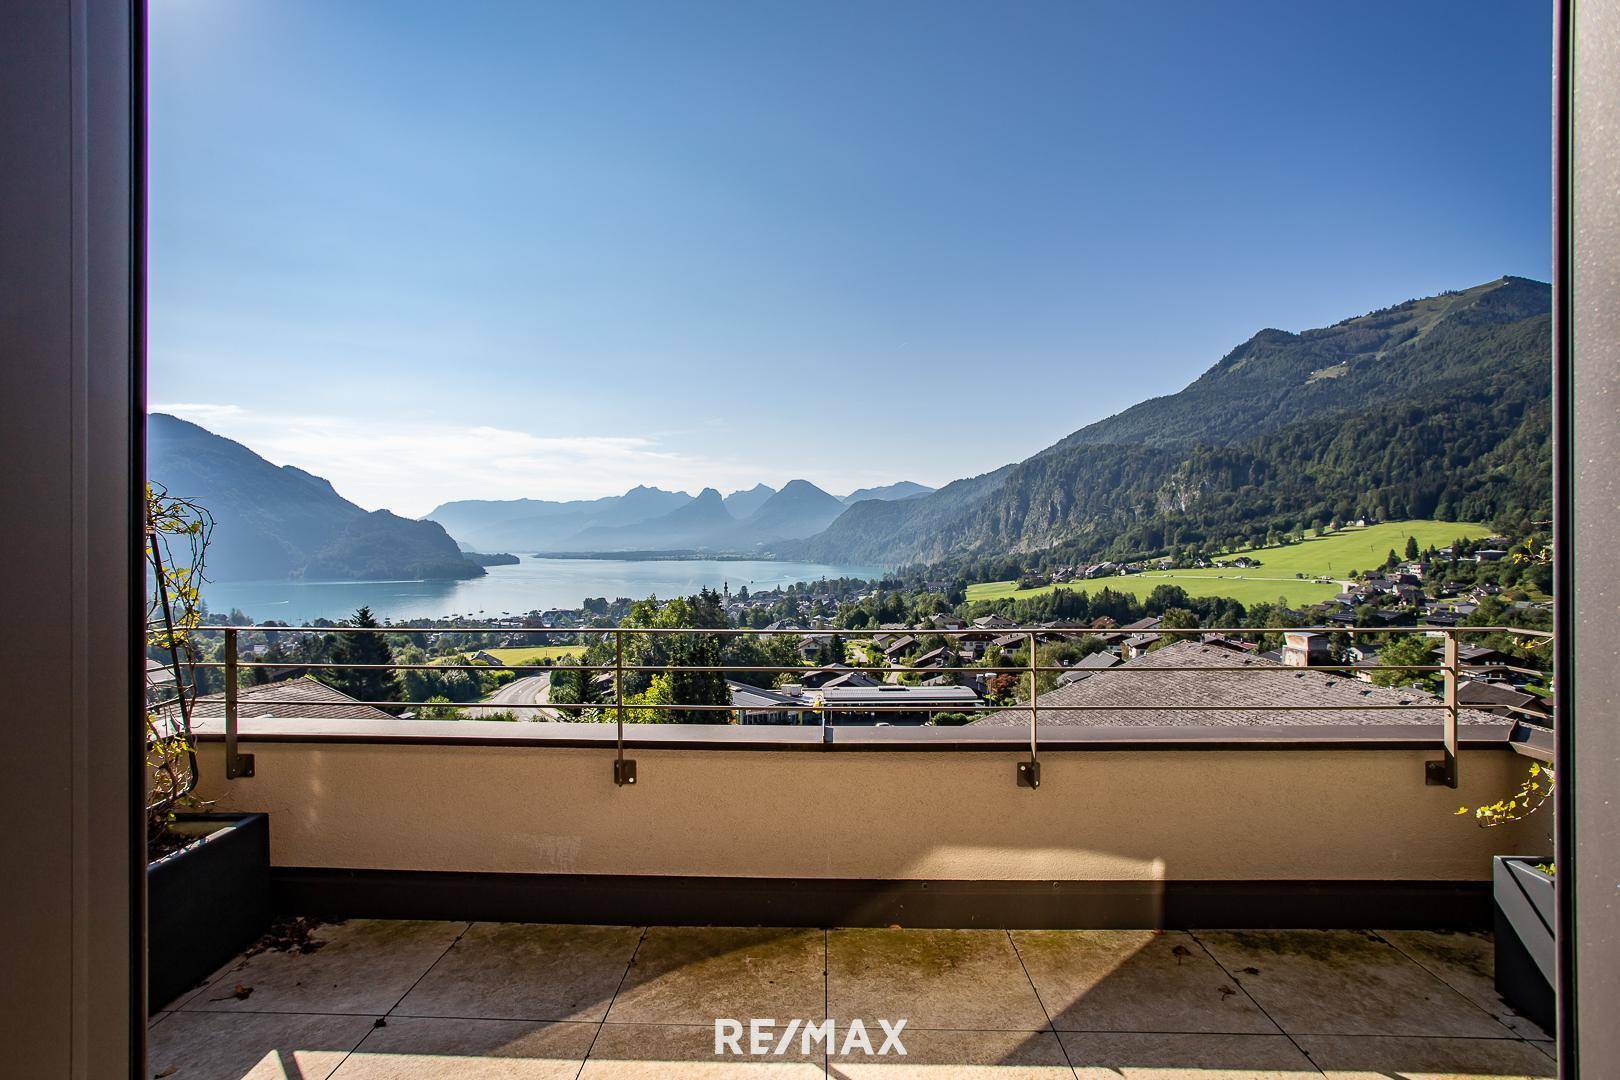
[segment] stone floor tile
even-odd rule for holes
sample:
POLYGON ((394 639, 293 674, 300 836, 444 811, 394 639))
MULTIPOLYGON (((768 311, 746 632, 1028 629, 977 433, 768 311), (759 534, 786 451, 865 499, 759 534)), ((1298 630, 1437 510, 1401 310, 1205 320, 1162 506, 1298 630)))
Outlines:
MULTIPOLYGON (((907 1050, 906 1056, 868 1056, 858 1053, 831 1056, 828 1075, 856 1080, 1055 1080, 1072 1080, 1073 1074, 1057 1038, 1051 1031, 968 1031, 914 1030, 907 1029, 899 1035, 907 1050)), ((881 1046, 880 1033, 874 1032, 874 1048, 881 1046)))
POLYGON ((390 920, 353 920, 321 926, 313 932, 312 939, 323 943, 318 950, 310 953, 266 951, 227 966, 206 988, 187 1001, 180 1011, 346 1013, 380 1015, 390 1011, 468 927, 467 923, 390 920))
POLYGON ((373 1029, 373 1017, 258 1013, 177 1012, 150 1031, 147 1076, 176 1080, 327 1080, 349 1052, 373 1029))
POLYGON ((1494 944, 1490 933, 1466 931, 1407 931, 1380 931, 1379 935, 1421 966, 1490 1013, 1522 1038, 1545 1041, 1549 1035, 1531 1020, 1516 1013, 1496 992, 1494 982, 1494 944))
POLYGON ((462 935, 394 1010, 395 1014, 438 1017, 471 1017, 491 1019, 601 1021, 623 977, 642 934, 641 928, 613 926, 477 923, 462 935))
POLYGON ((596 1024, 408 1017, 388 1017, 385 1026, 372 1031, 332 1076, 332 1080, 574 1080, 596 1033, 596 1024))
POLYGON ((1287 1036, 1277 1035, 1154 1033, 1094 1033, 1060 1032, 1059 1036, 1078 1080, 1301 1080, 1320 1077, 1319 1072, 1287 1036))
POLYGON ((1013 931, 1012 938, 1055 1028, 1062 1030, 1093 1031, 1277 1033, 1278 1029, 1189 934, 1148 931, 1013 931))
POLYGON ((1034 1030, 1047 1027, 1048 1019, 1005 930, 875 929, 831 930, 828 939, 828 1015, 841 1021, 859 1018, 872 1027, 878 1019, 907 1020, 912 1028, 1034 1030))
POLYGON ((1300 1036, 1299 1043, 1329 1080, 1512 1080, 1554 1080, 1557 1072, 1553 1062, 1530 1044, 1516 1039, 1311 1036, 1300 1036))
POLYGON ((824 1080, 824 1056, 818 1049, 805 1056, 802 1039, 798 1039, 779 1056, 735 1056, 715 1053, 713 1020, 700 1025, 603 1024, 580 1074, 580 1080, 824 1080))
POLYGON ((711 1028, 715 1018, 759 1018, 820 1020, 825 1013, 824 933, 816 930, 752 928, 649 927, 606 1019, 611 1023, 695 1024, 711 1028))
POLYGON ((1291 1034, 1416 1035, 1493 1038, 1512 1034, 1489 1014, 1375 935, 1354 931, 1301 931, 1199 932, 1195 935, 1283 1030, 1291 1034))

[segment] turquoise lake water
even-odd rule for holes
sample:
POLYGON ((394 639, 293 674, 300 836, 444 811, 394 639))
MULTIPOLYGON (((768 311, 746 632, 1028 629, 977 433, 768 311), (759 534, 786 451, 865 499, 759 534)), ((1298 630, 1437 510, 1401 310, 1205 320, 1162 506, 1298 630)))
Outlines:
POLYGON ((586 597, 673 597, 728 584, 733 591, 746 585, 752 592, 794 583, 842 576, 876 578, 883 572, 879 566, 837 566, 777 561, 536 559, 525 555, 517 565, 489 567, 486 577, 465 581, 304 582, 291 581, 210 583, 203 592, 210 609, 220 614, 238 608, 257 621, 276 620, 297 624, 317 618, 342 619, 365 604, 379 617, 395 621, 456 616, 490 617, 553 608, 578 608, 586 597))

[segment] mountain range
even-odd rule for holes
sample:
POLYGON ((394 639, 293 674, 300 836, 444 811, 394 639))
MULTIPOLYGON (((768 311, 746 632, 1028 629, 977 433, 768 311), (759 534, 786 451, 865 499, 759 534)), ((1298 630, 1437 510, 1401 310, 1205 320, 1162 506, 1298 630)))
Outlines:
POLYGON ((640 486, 621 496, 578 502, 548 502, 537 500, 458 501, 441 504, 426 517, 441 524, 468 550, 574 553, 583 552, 702 550, 743 554, 785 541, 806 539, 822 531, 856 501, 908 500, 934 490, 911 481, 859 490, 839 499, 806 480, 794 479, 778 490, 763 483, 722 496, 712 487, 695 495, 640 486))
POLYGON ((369 511, 341 497, 327 480, 291 466, 278 467, 242 445, 168 414, 151 414, 147 423, 148 478, 172 495, 197 501, 213 515, 216 523, 206 555, 205 575, 214 581, 290 579, 357 580, 465 579, 483 576, 487 571, 467 558, 438 523, 403 518, 385 510, 369 511))
POLYGON ((289 577, 355 579, 477 576, 484 571, 460 552, 704 551, 767 554, 818 562, 899 565, 1013 554, 1041 560, 1150 553, 1184 546, 1250 541, 1336 519, 1422 517, 1462 520, 1544 517, 1550 510, 1550 288, 1543 283, 1506 276, 1469 289, 1413 300, 1311 331, 1260 330, 1176 394, 1156 397, 1080 429, 1025 460, 933 490, 907 481, 836 497, 807 481, 696 495, 638 486, 619 496, 563 502, 530 499, 449 501, 416 522, 341 499, 328 481, 290 466, 276 467, 242 446, 174 417, 155 415, 149 421, 151 476, 174 494, 197 498, 219 519, 208 570, 216 580, 289 577))
POLYGON ((1301 333, 1262 329, 1177 394, 1153 398, 1081 429, 1024 461, 901 502, 859 502, 816 537, 783 548, 786 556, 826 562, 925 563, 990 554, 1056 552, 1073 557, 1150 552, 1177 545, 1259 539, 1272 529, 1292 529, 1349 517, 1437 517, 1456 520, 1494 520, 1506 515, 1544 517, 1550 509, 1550 288, 1544 283, 1508 276, 1469 289, 1416 300, 1301 333))

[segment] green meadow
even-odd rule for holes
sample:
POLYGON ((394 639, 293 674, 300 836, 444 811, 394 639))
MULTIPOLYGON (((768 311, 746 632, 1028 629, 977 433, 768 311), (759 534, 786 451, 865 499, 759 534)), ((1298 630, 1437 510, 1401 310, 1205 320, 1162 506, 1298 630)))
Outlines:
POLYGON ((974 584, 967 589, 968 601, 1015 597, 1032 597, 1061 588, 1096 591, 1104 587, 1144 598, 1159 584, 1178 585, 1194 596, 1227 596, 1246 605, 1283 599, 1293 606, 1316 604, 1342 591, 1338 582, 1354 571, 1363 571, 1382 565, 1389 551, 1403 552, 1408 536, 1416 539, 1420 548, 1443 547, 1458 539, 1478 539, 1492 534, 1486 525, 1428 520, 1383 523, 1365 528, 1349 527, 1295 544, 1251 550, 1221 557, 1225 559, 1244 553, 1260 560, 1261 566, 1248 569, 1224 568, 1160 571, 1019 590, 1015 581, 974 584), (1319 584, 1310 578, 1331 577, 1333 584, 1319 584))
MULTIPOLYGON (((532 660, 545 659, 554 662, 559 660, 576 658, 584 652, 584 646, 540 646, 497 648, 484 650, 499 660, 502 665, 516 666, 532 660)), ((450 657, 433 661, 437 663, 450 662, 456 658, 450 657)), ((479 650, 472 649, 456 656, 469 655, 479 650)))

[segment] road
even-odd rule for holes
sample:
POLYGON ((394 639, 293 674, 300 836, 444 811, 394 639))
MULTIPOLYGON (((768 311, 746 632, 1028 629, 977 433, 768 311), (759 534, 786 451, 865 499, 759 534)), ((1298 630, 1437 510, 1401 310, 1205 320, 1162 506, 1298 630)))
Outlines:
MULTIPOLYGON (((485 699, 486 703, 501 705, 519 720, 530 721, 543 721, 559 719, 553 711, 535 706, 546 704, 549 694, 549 673, 537 675, 521 677, 507 684, 485 699)), ((498 710, 478 709, 466 711, 467 717, 475 719, 498 710)))

